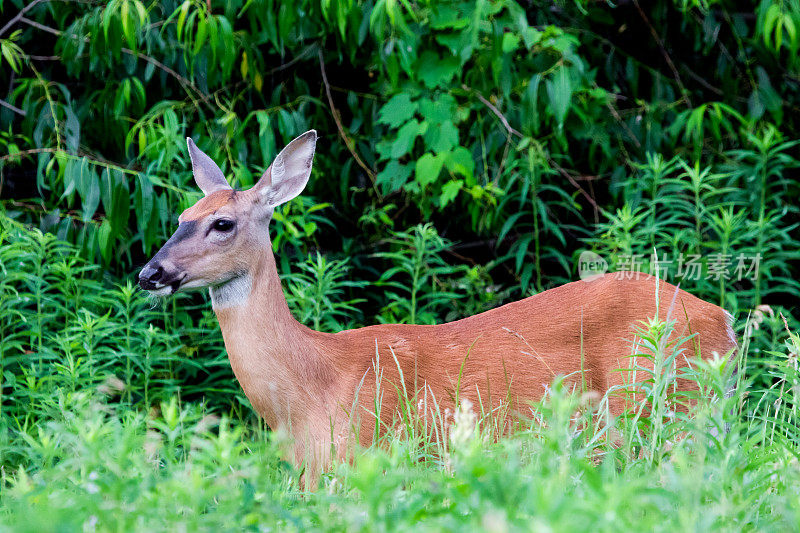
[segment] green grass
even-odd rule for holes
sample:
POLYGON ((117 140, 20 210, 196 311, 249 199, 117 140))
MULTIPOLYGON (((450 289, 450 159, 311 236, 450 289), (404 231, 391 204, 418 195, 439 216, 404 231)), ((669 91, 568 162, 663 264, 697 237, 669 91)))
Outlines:
MULTIPOLYGON (((567 389, 559 379, 510 434, 497 439, 495 420, 464 402, 455 413, 444 413, 447 437, 436 441, 415 430, 413 401, 406 403, 396 426, 369 448, 357 451, 351 463, 338 464, 322 476, 318 491, 303 490, 298 469, 284 461, 285 438, 264 428, 242 398, 221 354, 213 318, 206 315, 192 331, 189 317, 171 303, 156 305, 140 292, 99 280, 94 269, 81 262, 69 245, 1 218, 0 245, 3 276, 0 280, 0 362, 3 366, 2 409, 0 416, 0 529, 9 531, 290 530, 316 529, 350 531, 415 530, 559 531, 572 530, 790 530, 800 522, 800 437, 797 357, 800 339, 781 318, 763 310, 741 324, 747 331, 739 358, 726 366, 724 357, 696 362, 680 376, 673 371, 672 359, 680 355, 680 345, 666 343, 672 325, 653 319, 641 324, 631 362, 637 381, 611 394, 627 394, 632 408, 616 420, 608 413, 606 399, 567 389), (674 390, 678 376, 695 380, 700 391, 692 395, 674 390), (652 358, 656 371, 648 371, 643 358, 652 358), (692 404, 691 416, 674 407, 692 404), (740 385, 732 395, 726 395, 733 381, 740 385)), ((346 265, 315 258, 294 282, 290 300, 295 309, 308 309, 307 319, 327 325, 351 305, 334 299, 312 308, 305 299, 323 287, 336 289, 346 265)))
MULTIPOLYGON (((598 424, 584 400, 555 383, 531 422, 520 427, 513 436, 494 441, 468 408, 457 413, 446 444, 426 447, 398 433, 390 434, 381 445, 359 452, 352 464, 339 465, 325 477, 317 493, 300 492, 297 471, 281 460, 280 437, 212 415, 196 404, 165 403, 147 413, 112 404, 98 392, 64 393, 43 402, 42 423, 19 431, 11 448, 24 447, 28 465, 4 472, 0 517, 9 530, 40 531, 95 529, 102 531, 160 530, 318 529, 371 531, 416 529, 447 530, 482 528, 491 531, 526 530, 708 530, 787 530, 796 527, 800 502, 800 474, 797 445, 780 430, 772 434, 770 421, 740 416, 736 409, 742 393, 727 399, 701 400, 693 418, 665 416, 661 429, 635 420, 618 420, 609 427, 598 424), (622 435, 623 445, 613 446, 607 437, 611 427, 622 435)), ((717 361, 702 368, 697 377, 711 388, 724 389, 728 376, 717 361)))

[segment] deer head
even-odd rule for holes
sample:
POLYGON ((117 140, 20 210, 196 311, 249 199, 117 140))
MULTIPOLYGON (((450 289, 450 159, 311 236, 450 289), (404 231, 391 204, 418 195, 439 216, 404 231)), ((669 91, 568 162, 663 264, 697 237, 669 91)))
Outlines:
POLYGON ((296 197, 305 187, 310 175, 317 137, 316 131, 310 130, 291 141, 278 155, 256 184, 248 191, 238 191, 231 188, 219 167, 187 137, 187 142, 195 181, 205 196, 179 216, 179 227, 172 236, 138 274, 139 286, 157 295, 168 295, 183 289, 210 287, 215 306, 245 295, 251 278, 255 257, 271 246, 267 228, 275 207, 296 197))

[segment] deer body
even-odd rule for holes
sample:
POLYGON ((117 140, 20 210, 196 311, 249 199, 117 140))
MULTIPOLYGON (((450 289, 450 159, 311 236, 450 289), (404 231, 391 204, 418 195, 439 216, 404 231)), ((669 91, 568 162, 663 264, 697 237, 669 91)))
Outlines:
MULTIPOLYGON (((620 369, 629 368, 634 324, 656 314, 656 280, 640 274, 638 279, 617 279, 611 274, 589 281, 577 281, 471 317, 440 325, 378 325, 332 334, 316 332, 295 321, 286 303, 265 226, 274 206, 300 193, 308 178, 316 133, 310 132, 289 143, 253 190, 233 192, 216 166, 189 141, 195 177, 206 197, 181 215, 179 229, 138 276, 142 287, 160 294, 186 287, 209 287, 233 371, 251 403, 271 428, 287 430, 294 439, 295 459, 327 463, 332 443, 340 456, 354 436, 363 446, 371 443, 378 422, 382 431, 391 426, 403 401, 418 403, 421 416, 433 418, 455 408, 455 398, 468 398, 485 412, 502 409, 525 416, 557 375, 567 376, 568 381, 602 393, 626 379, 620 369)), ((675 318, 674 336, 696 335, 694 342, 686 344, 682 357, 709 356, 714 352, 724 356, 737 347, 727 312, 662 281, 659 285, 659 316, 675 318)), ((621 411, 621 400, 611 400, 611 411, 621 411)))

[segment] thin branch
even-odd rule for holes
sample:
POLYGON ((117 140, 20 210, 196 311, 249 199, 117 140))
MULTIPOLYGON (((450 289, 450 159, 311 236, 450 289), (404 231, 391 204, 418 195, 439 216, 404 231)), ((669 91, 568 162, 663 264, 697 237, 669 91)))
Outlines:
MULTIPOLYGON (((91 219, 86 222, 83 218, 83 214, 77 210, 65 210, 59 212, 58 216, 62 218, 66 218, 85 225, 92 223, 99 225, 102 221, 102 215, 99 213, 95 213, 91 219)), ((32 211, 36 211, 47 214, 52 214, 52 211, 40 203, 29 202, 17 200, 11 200, 7 204, 16 207, 21 207, 32 211)))
MULTIPOLYGON (((622 127, 626 132, 637 148, 641 148, 641 143, 627 124, 621 117, 619 113, 613 104, 608 100, 606 100, 606 105, 609 110, 614 118, 622 127)), ((599 87, 595 82, 594 86, 599 89, 599 87)))
POLYGON ((717 88, 713 86, 700 76, 693 71, 688 67, 686 65, 682 65, 690 77, 702 85, 702 86, 720 96, 724 96, 725 94, 722 90, 717 88))
POLYGON ((473 94, 487 107, 496 115, 506 129, 509 134, 513 134, 520 138, 524 137, 522 134, 511 126, 505 116, 500 112, 498 108, 477 91, 473 89, 465 84, 461 84, 463 89, 473 94))
MULTIPOLYGON (((575 179, 569 172, 558 164, 549 154, 545 154, 549 164, 571 183, 586 199, 593 206, 595 222, 599 221, 599 207, 596 201, 575 179)), ((499 109, 490 102, 477 91, 466 85, 462 85, 462 88, 473 94, 497 116, 507 131, 510 138, 511 134, 521 138, 525 137, 521 133, 512 127, 505 116, 499 110, 499 109)))
POLYGON ((48 148, 35 148, 17 152, 13 154, 8 154, 4 156, 0 156, 0 162, 13 158, 45 153, 57 154, 73 160, 80 160, 85 157, 88 162, 93 164, 115 170, 127 174, 137 175, 141 173, 134 169, 126 168, 83 152, 78 152, 75 154, 70 153, 62 149, 58 148, 46 147, 48 148))
POLYGON ((176 78, 180 83, 194 90, 197 95, 213 110, 213 106, 207 96, 188 79, 184 77, 172 69, 168 67, 154 58, 145 54, 125 48, 121 48, 122 52, 142 59, 176 78))
POLYGON ((641 17, 649 29, 651 34, 656 41, 665 60, 672 72, 676 82, 679 86, 689 107, 692 107, 692 105, 687 91, 681 79, 677 69, 668 53, 667 52, 663 42, 641 7, 638 0, 632 0, 641 17))
POLYGON ((17 22, 21 20, 28 11, 34 7, 43 0, 34 0, 26 6, 14 17, 5 25, 0 29, 0 37, 11 27, 17 22))
POLYGON ((284 64, 278 66, 268 71, 264 76, 270 76, 280 71, 287 69, 291 67, 298 62, 306 58, 310 51, 313 53, 314 48, 318 46, 316 43, 312 43, 301 52, 288 62, 284 64))
MULTIPOLYGON (((8 93, 9 97, 13 95, 13 90, 15 79, 16 74, 12 68, 9 78, 9 84, 8 93)), ((0 104, 1 104, 7 107, 10 106, 12 110, 19 112, 24 116, 26 115, 26 112, 22 110, 17 111, 18 108, 3 100, 0 100, 0 104)))
POLYGON ((330 86, 326 73, 324 60, 322 50, 319 48, 319 59, 322 77, 330 109, 340 135, 350 153, 356 162, 365 172, 369 177, 376 192, 380 195, 375 184, 376 177, 374 172, 370 169, 357 153, 353 141, 346 134, 341 121, 338 110, 335 108, 331 93, 330 86))
POLYGON ((61 150, 54 148, 36 148, 5 155, 6 156, 0 156, 0 162, 12 158, 19 157, 41 153, 55 153, 61 150))
POLYGON ((465 84, 462 84, 462 89, 466 90, 474 95, 496 115, 506 129, 507 131, 507 140, 505 144, 503 154, 500 161, 494 182, 496 184, 502 174, 507 158, 511 143, 512 134, 523 138, 522 134, 512 127, 504 115, 493 104, 477 91, 474 90, 465 84))
POLYGON ((475 266, 478 264, 473 258, 462 255, 457 252, 451 248, 446 248, 444 252, 454 257, 458 260, 463 262, 468 263, 473 266, 475 266))
MULTIPOLYGON (((28 25, 38 29, 57 36, 61 36, 64 32, 48 26, 44 25, 26 17, 21 17, 20 21, 28 25)), ((83 38, 84 42, 89 42, 89 38, 83 38)), ((79 38, 77 35, 69 35, 74 38, 79 38)))
POLYGON ((567 170, 562 167, 553 159, 548 155, 546 155, 549 163, 577 189, 581 192, 581 193, 592 206, 593 208, 595 223, 599 222, 599 206, 593 197, 583 189, 573 176, 571 176, 567 170))
POLYGON ((2 106, 22 116, 26 116, 27 112, 9 103, 4 100, 0 99, 0 106, 2 106))
MULTIPOLYGON (((749 81, 753 91, 757 90, 757 84, 754 77, 751 66, 751 62, 747 56, 745 51, 746 49, 731 17, 727 9, 723 9, 722 12, 731 29, 731 33, 737 44, 739 53, 745 56, 742 61, 747 71, 749 81)), ((729 58, 736 69, 741 72, 736 61, 721 39, 716 40, 721 49, 729 58)))
MULTIPOLYGON (((212 109, 215 109, 207 96, 188 79, 178 73, 174 70, 152 57, 140 52, 123 47, 119 50, 124 53, 141 59, 151 64, 177 79, 184 88, 190 88, 199 96, 202 101, 212 109)), ((24 17, 20 17, 20 21, 30 26, 57 36, 62 36, 64 32, 24 17)), ((87 42, 91 40, 87 37, 81 37, 69 33, 69 37, 87 42)))

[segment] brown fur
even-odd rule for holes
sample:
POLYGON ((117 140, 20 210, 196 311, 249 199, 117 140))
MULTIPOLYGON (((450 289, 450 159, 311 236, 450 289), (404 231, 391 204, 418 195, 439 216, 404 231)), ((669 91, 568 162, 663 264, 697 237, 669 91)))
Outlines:
POLYGON ((186 209, 179 217, 179 222, 200 220, 213 213, 225 205, 230 201, 235 198, 237 191, 230 189, 214 192, 203 198, 191 207, 186 209))
MULTIPOLYGON (((656 310, 655 279, 641 274, 638 279, 617 279, 612 273, 591 281, 579 281, 455 322, 433 326, 409 325, 378 325, 332 334, 313 331, 296 321, 287 307, 266 228, 274 207, 298 195, 309 177, 317 132, 310 131, 293 140, 276 159, 276 177, 269 169, 255 187, 242 193, 226 189, 222 172, 188 140, 196 177, 209 195, 181 214, 180 221, 197 221, 172 238, 140 273, 140 284, 153 291, 209 287, 233 371, 254 408, 272 429, 285 429, 294 437, 296 461, 312 460, 312 473, 331 459, 331 448, 341 457, 356 434, 362 446, 371 443, 374 434, 390 427, 404 401, 411 401, 424 421, 440 425, 448 421, 435 418, 455 410, 457 397, 470 399, 480 411, 528 416, 531 403, 541 398, 555 376, 567 376, 568 383, 602 393, 632 378, 618 369, 630 368, 634 325, 656 314, 677 320, 672 339, 696 333, 676 363, 683 366, 690 357, 730 354, 736 347, 729 316, 722 309, 662 281, 656 310), (235 223, 226 231, 215 231, 215 221, 223 217, 235 223)), ((623 409, 622 398, 612 397, 609 408, 617 414, 623 409)))
MULTIPOLYGON (((619 280, 611 273, 591 282, 577 281, 456 322, 433 326, 415 325, 379 325, 329 334, 313 331, 295 321, 286 305, 271 252, 266 248, 255 265, 253 291, 245 305, 216 311, 233 369, 252 405, 272 428, 287 428, 295 439, 297 460, 324 454, 331 442, 344 442, 357 431, 362 445, 370 444, 373 434, 377 368, 382 378, 382 405, 380 417, 384 430, 396 415, 402 389, 415 402, 427 394, 429 410, 434 410, 433 397, 440 413, 453 409, 456 392, 487 412, 505 403, 522 416, 530 414, 529 405, 541 397, 556 375, 568 375, 570 384, 581 385, 581 349, 587 388, 603 393, 611 386, 621 384, 624 376, 618 369, 630 368, 634 324, 655 314, 655 278, 643 275, 637 280, 619 280), (351 412, 357 392, 358 413, 351 412)), ((731 352, 736 347, 727 313, 720 308, 679 289, 671 315, 678 321, 673 338, 694 333, 703 357, 731 352)), ((666 319, 676 288, 661 281, 659 315, 666 319)), ((695 357, 694 343, 686 343, 683 358, 695 357)), ((611 402, 612 412, 620 413, 623 399, 614 397, 611 402)))

